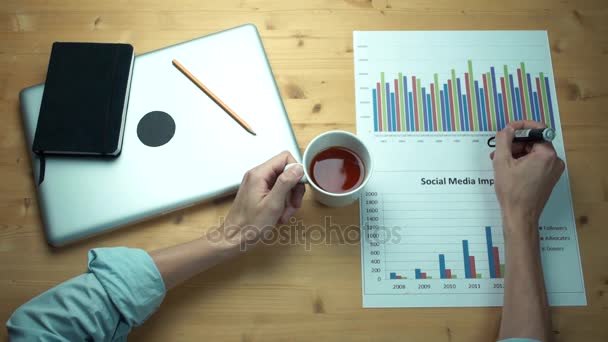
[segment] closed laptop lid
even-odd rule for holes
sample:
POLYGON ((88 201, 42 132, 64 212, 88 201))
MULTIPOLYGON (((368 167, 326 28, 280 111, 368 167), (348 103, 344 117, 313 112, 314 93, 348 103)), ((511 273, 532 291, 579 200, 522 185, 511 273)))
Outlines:
MULTIPOLYGON (((135 60, 122 152, 118 158, 74 157, 52 156, 47 158, 45 178, 37 190, 48 241, 54 245, 60 245, 208 199, 236 191, 245 171, 287 149, 300 161, 300 153, 256 28, 252 25, 246 25, 138 56, 135 60), (230 107, 254 128, 257 136, 249 134, 178 70, 170 62, 176 58, 230 107)), ((31 147, 42 95, 43 84, 22 90, 20 100, 27 140, 31 147)), ((35 179, 39 176, 39 160, 32 154, 35 179)))

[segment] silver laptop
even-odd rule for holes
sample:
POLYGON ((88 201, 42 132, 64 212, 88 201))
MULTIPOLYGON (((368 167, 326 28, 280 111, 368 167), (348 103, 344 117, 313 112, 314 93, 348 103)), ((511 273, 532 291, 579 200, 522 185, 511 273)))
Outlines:
MULTIPOLYGON (((53 245, 63 245, 96 234, 236 191, 245 171, 287 149, 300 161, 299 150, 257 30, 252 24, 239 27, 141 55, 136 57, 134 67, 121 156, 114 159, 103 159, 91 157, 47 157, 44 180, 38 187, 38 198, 48 242, 53 245), (239 115, 257 132, 256 136, 249 134, 178 70, 171 64, 174 58, 178 60, 239 115)), ((37 85, 23 90, 20 95, 21 110, 36 183, 39 178, 39 159, 31 151, 44 85, 37 85)))

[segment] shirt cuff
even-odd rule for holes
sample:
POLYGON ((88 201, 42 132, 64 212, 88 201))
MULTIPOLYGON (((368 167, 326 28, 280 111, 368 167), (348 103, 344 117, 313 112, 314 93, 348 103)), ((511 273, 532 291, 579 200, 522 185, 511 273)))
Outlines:
POLYGON ((108 294, 111 300, 129 326, 136 326, 140 325, 157 310, 165 296, 166 288, 161 276, 154 262, 149 254, 143 250, 120 247, 115 248, 99 248, 90 250, 88 254, 88 271, 94 274, 108 294))

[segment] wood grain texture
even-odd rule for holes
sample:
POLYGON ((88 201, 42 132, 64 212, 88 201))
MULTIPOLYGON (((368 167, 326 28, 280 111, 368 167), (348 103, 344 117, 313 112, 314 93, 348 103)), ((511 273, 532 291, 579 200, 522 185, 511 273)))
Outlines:
MULTIPOLYGON (((16 307, 49 288, 85 270, 87 250, 93 247, 123 245, 151 250, 195 238, 228 211, 231 198, 203 204, 57 250, 48 246, 44 241, 33 180, 18 108, 18 94, 22 88, 44 81, 51 45, 55 41, 129 42, 141 53, 245 23, 253 23, 258 27, 299 143, 303 148, 317 134, 333 128, 355 131, 352 30, 411 30, 548 29, 550 42, 588 300, 588 307, 551 308, 556 341, 608 341, 608 228, 608 84, 608 4, 605 0, 517 1, 461 0, 421 1, 317 0, 303 1, 235 0, 213 1, 191 0, 2 0, 0 8, 0 322, 5 322, 16 307)), ((132 340, 159 341, 218 340, 241 341, 295 340, 325 340, 380 341, 384 340, 485 341, 495 338, 500 317, 499 308, 441 309, 361 309, 360 245, 326 245, 315 245, 308 252, 303 245, 271 246, 261 248, 202 274, 167 295, 160 311, 130 336, 132 340)), ((358 206, 336 209, 321 208, 307 195, 298 217, 306 225, 321 224, 330 216, 332 223, 344 227, 358 223, 358 206)))

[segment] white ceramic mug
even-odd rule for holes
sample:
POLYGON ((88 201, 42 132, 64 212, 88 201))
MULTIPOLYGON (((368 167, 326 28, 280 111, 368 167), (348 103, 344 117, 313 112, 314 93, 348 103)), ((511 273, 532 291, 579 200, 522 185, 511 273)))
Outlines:
MULTIPOLYGON (((312 140, 304 152, 302 165, 304 170, 304 175, 301 181, 309 184, 313 189, 313 194, 316 200, 325 205, 335 207, 340 207, 350 204, 356 200, 367 183, 373 171, 372 159, 368 149, 364 143, 357 137, 353 134, 345 131, 336 130, 323 133, 312 140), (363 163, 365 175, 363 180, 359 186, 345 193, 335 193, 329 192, 321 188, 312 181, 308 181, 312 178, 309 172, 312 161, 315 156, 322 151, 331 147, 345 147, 358 155, 363 163)), ((297 164, 290 164, 285 167, 286 169, 297 164)))

